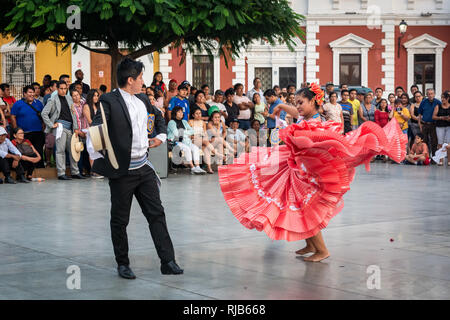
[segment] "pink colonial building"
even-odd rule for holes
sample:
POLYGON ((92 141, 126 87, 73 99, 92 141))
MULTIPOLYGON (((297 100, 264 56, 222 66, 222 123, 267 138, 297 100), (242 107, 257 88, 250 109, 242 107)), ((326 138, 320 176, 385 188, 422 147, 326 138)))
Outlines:
POLYGON ((303 81, 311 82, 344 84, 374 88, 380 86, 387 92, 393 92, 396 86, 402 86, 409 89, 412 84, 417 84, 421 90, 434 87, 438 95, 450 87, 450 0, 293 0, 291 5, 295 11, 305 16, 305 39, 298 39, 295 51, 289 51, 286 46, 271 46, 262 41, 257 41, 241 52, 240 57, 233 61, 229 61, 227 69, 223 58, 215 57, 212 62, 203 51, 188 54, 184 63, 180 65, 181 58, 177 49, 166 48, 164 53, 157 56, 154 61, 166 79, 187 80, 197 87, 206 83, 213 89, 225 89, 239 82, 244 84, 245 90, 252 89, 253 77, 261 77, 264 89, 278 85, 284 87, 294 83, 298 88, 303 81), (406 31, 401 35, 399 26, 403 19, 407 25, 406 31))

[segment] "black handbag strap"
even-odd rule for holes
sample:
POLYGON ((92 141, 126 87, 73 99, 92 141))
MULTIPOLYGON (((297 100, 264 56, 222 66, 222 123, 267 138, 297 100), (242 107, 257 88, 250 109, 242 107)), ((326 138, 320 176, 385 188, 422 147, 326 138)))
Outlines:
POLYGON ((41 118, 41 112, 36 109, 31 105, 25 102, 25 103, 35 111, 39 118, 40 116, 41 118))

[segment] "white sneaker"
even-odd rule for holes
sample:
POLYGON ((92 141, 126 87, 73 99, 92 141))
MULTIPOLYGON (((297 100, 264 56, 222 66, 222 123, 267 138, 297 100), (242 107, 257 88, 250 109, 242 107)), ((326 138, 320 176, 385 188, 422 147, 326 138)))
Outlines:
POLYGON ((191 174, 196 174, 200 175, 202 174, 206 174, 206 172, 199 167, 195 167, 191 169, 191 174))
POLYGON ((200 174, 206 174, 207 172, 205 170, 201 169, 202 168, 198 166, 196 167, 200 174))

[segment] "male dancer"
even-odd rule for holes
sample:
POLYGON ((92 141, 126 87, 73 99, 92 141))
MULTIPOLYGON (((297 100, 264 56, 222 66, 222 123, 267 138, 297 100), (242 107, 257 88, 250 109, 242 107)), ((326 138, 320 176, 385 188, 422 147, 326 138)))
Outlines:
MULTIPOLYGON (((160 112, 153 107, 145 94, 140 94, 143 83, 143 63, 126 58, 119 63, 117 70, 117 81, 120 88, 100 96, 100 101, 104 109, 109 135, 119 166, 117 170, 112 167, 107 155, 94 161, 93 171, 108 178, 111 192, 111 218, 110 222, 113 246, 117 264, 119 276, 128 279, 136 278, 129 265, 128 252, 128 242, 126 228, 128 224, 133 195, 135 196, 149 224, 149 228, 159 257, 161 261, 161 274, 182 274, 183 270, 175 263, 174 249, 167 228, 164 209, 161 203, 158 184, 159 180, 152 165, 148 160, 147 149, 157 147, 166 140, 166 130, 164 120, 160 112), (155 129, 157 134, 155 138, 148 139, 147 126, 148 114, 155 114, 155 129)), ((96 113, 92 125, 97 125, 102 123, 101 111, 96 113)))

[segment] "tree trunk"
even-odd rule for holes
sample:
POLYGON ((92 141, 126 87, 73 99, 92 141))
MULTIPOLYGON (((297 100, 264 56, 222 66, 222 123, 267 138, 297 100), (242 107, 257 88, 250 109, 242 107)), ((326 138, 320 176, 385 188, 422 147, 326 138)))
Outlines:
POLYGON ((117 77, 117 66, 123 57, 119 50, 112 50, 110 54, 111 58, 111 91, 116 88, 118 88, 117 77))

